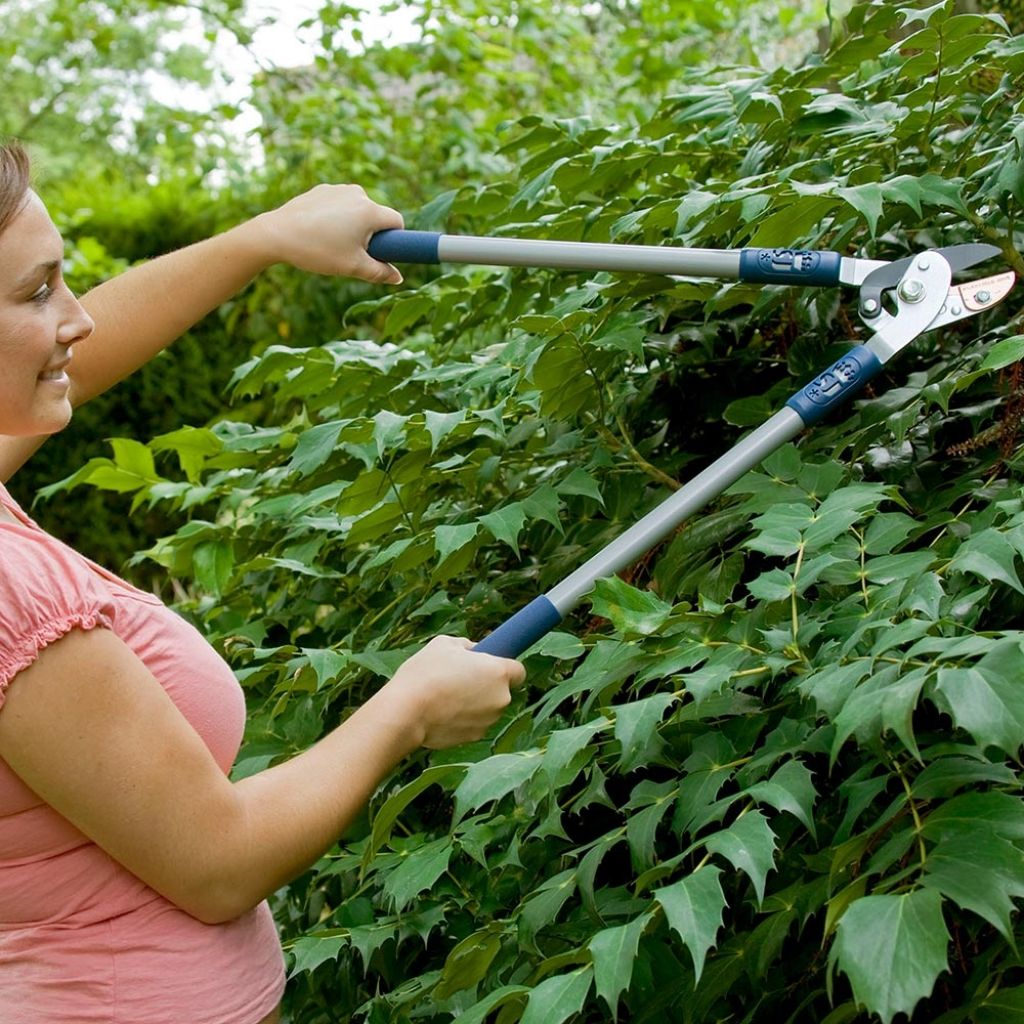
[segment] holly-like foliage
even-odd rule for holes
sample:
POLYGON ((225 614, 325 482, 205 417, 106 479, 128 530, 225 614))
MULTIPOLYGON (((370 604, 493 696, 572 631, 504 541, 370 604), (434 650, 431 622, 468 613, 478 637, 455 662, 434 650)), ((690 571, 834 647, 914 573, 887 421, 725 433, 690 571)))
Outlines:
MULTIPOLYGON (((835 1024, 866 1020, 988 1024, 1021 1020, 1024 998, 1015 900, 1024 894, 1024 819, 1019 758, 1024 736, 1024 501, 1019 440, 1024 346, 1014 297, 991 313, 921 337, 850 410, 775 453, 627 574, 598 584, 587 608, 527 653, 528 686, 485 742, 407 763, 378 792, 366 821, 276 900, 291 960, 290 1016, 298 1024, 345 1020, 553 1023, 602 1020, 835 1024)), ((255 708, 238 774, 254 772, 308 745, 372 692, 414 648, 439 631, 478 637, 559 579, 773 411, 798 386, 865 332, 851 317, 855 293, 525 269, 447 267, 348 309, 345 329, 324 345, 270 347, 235 371, 236 397, 263 403, 259 427, 242 416, 140 442, 123 441, 74 477, 180 511, 188 522, 145 554, 193 586, 187 607, 231 658, 255 708)), ((496 143, 514 168, 448 196, 451 232, 705 247, 795 246, 892 260, 934 246, 986 239, 1023 271, 1016 226, 1024 199, 1024 44, 998 16, 878 1, 857 4, 827 50, 788 70, 704 66, 682 73, 652 113, 616 124, 587 117, 522 116, 496 143)))

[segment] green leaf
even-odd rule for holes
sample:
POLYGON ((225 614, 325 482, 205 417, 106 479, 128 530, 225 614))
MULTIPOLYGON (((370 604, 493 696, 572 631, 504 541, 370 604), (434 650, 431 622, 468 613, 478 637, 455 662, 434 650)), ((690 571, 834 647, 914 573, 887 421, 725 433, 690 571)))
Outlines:
POLYGON ((456 945, 446 959, 441 974, 441 978, 433 992, 433 996, 438 999, 446 999, 458 992, 475 986, 484 978, 491 964, 502 948, 503 925, 490 924, 468 936, 456 945))
POLYGON ((775 808, 792 814, 805 825, 811 835, 815 835, 813 808, 816 793, 813 786, 811 771, 799 760, 788 760, 767 781, 755 784, 746 791, 748 796, 775 808))
POLYGON ((845 201, 864 217, 873 237, 876 233, 878 221, 881 217, 883 204, 883 188, 879 183, 870 182, 858 186, 846 188, 837 188, 837 195, 845 201))
POLYGON ((430 766, 423 770, 417 778, 390 795, 374 816, 371 837, 364 858, 364 864, 368 864, 372 858, 390 838, 393 828, 399 817, 409 804, 421 793, 431 786, 463 774, 467 766, 457 763, 430 766))
POLYGON ((383 336, 389 338, 400 334, 410 326, 426 316, 435 307, 435 300, 429 293, 417 292, 408 297, 400 297, 395 300, 385 322, 383 330, 383 336))
POLYGON ((651 913, 636 918, 627 924, 598 931, 591 939, 588 945, 593 961, 594 982, 598 996, 605 1000, 613 1016, 617 1017, 618 1004, 621 993, 630 987, 640 937, 651 920, 651 913))
POLYGON ((544 484, 525 499, 522 503, 523 508, 530 520, 537 519, 550 523, 561 535, 565 532, 559 514, 562 503, 556 491, 549 484, 544 484))
POLYGON ((539 655, 562 660, 573 660, 584 654, 586 649, 578 638, 571 634, 559 631, 553 631, 546 634, 523 653, 521 659, 534 655, 539 655))
POLYGON ((337 959, 342 950, 349 946, 350 940, 347 930, 344 934, 327 936, 310 935, 301 937, 292 944, 289 951, 294 961, 288 977, 294 977, 299 974, 312 972, 323 963, 337 959))
POLYGON ((705 846, 709 853, 717 853, 724 857, 737 869, 746 873, 753 883, 759 905, 763 902, 766 877, 774 865, 775 837, 765 817, 759 811, 755 810, 741 816, 727 829, 714 834, 705 841, 705 846))
POLYGON ((434 532, 435 544, 439 562, 443 562, 452 553, 459 550, 474 539, 478 530, 478 523, 437 526, 434 532))
POLYGON ((627 817, 626 834, 634 865, 639 870, 647 870, 655 865, 655 843, 658 829, 666 813, 671 810, 678 792, 678 785, 671 780, 658 784, 643 779, 635 788, 625 809, 643 808, 627 817))
POLYGON ((183 471, 191 482, 198 482, 199 473, 207 457, 215 455, 223 449, 223 443, 211 429, 193 427, 182 427, 177 430, 158 436, 149 443, 153 451, 172 450, 176 452, 183 471))
POLYGON ((625 773, 656 759, 664 744, 656 731, 666 709, 676 700, 672 693, 659 693, 640 700, 617 706, 614 731, 616 739, 621 743, 621 755, 620 770, 625 773))
POLYGON ((528 986, 518 985, 505 985, 495 990, 465 1010, 461 1011, 458 1015, 459 1024, 483 1024, 492 1011, 514 1000, 519 1001, 522 996, 531 991, 528 986))
POLYGON ((1018 1024, 1024 1017, 1024 985, 1013 988, 1000 989, 985 996, 974 1011, 971 1018, 974 1024, 1018 1024))
POLYGON ((650 591, 634 588, 617 577, 608 577, 597 581, 590 596, 590 600, 594 614, 609 619, 619 633, 646 635, 657 633, 672 612, 672 606, 663 601, 650 591))
POLYGON ((404 437, 405 428, 410 417, 396 414, 386 409, 381 409, 373 417, 374 426, 373 435, 378 457, 382 457, 386 451, 397 446, 404 437))
POLYGON ((1016 948, 1010 916, 1014 908, 1013 900, 1024 896, 1024 855, 1012 842, 995 835, 980 833, 973 837, 957 836, 940 842, 928 854, 922 884, 938 891, 965 909, 978 914, 998 929, 1010 945, 1016 948))
POLYGON ((723 911, 727 903, 719 879, 722 870, 713 865, 703 865, 686 877, 671 885, 653 892, 654 897, 662 907, 670 927, 676 931, 692 956, 695 973, 694 987, 699 983, 708 950, 715 946, 717 934, 723 923, 723 911))
POLYGON ((563 495, 579 495, 592 498, 603 505, 603 500, 597 483, 591 474, 580 468, 575 468, 555 487, 557 493, 563 495))
POLYGON ((479 520, 493 535, 496 539, 508 545, 518 555, 518 538, 526 522, 526 514, 523 503, 516 502, 493 512, 480 516, 479 520))
POLYGON ((109 442, 114 452, 114 461, 118 468, 150 482, 159 478, 155 468, 153 454, 147 445, 129 438, 110 438, 109 442))
POLYGON ((947 801, 934 810, 924 821, 922 834, 929 839, 942 839, 957 836, 969 836, 991 832, 1017 842, 1024 840, 1024 803, 1016 796, 1000 792, 978 792, 962 794, 947 801))
POLYGON ((529 780, 541 768, 543 751, 534 749, 526 751, 504 754, 497 754, 470 765, 454 794, 455 808, 454 821, 458 822, 468 813, 490 801, 499 799, 529 780))
POLYGON ((424 413, 426 428, 431 438, 431 452, 436 451, 442 440, 464 422, 466 417, 465 410, 448 413, 442 413, 429 410, 424 413))
POLYGON ((752 524, 755 530, 754 536, 745 542, 746 546, 766 554, 787 557, 795 554, 799 548, 802 541, 802 532, 812 520, 814 513, 810 506, 802 503, 778 503, 767 512, 757 517, 752 524))
POLYGON ((774 411, 773 404, 763 396, 749 396, 731 401, 723 411, 722 417, 726 422, 736 426, 758 426, 767 420, 774 411))
POLYGON ((534 938, 539 931, 553 922, 564 905, 576 891, 577 874, 575 869, 568 869, 546 880, 539 889, 530 895, 523 904, 518 923, 520 940, 530 949, 536 949, 534 938))
POLYGON ((949 572, 969 572, 983 580, 998 580, 1004 582, 1019 593, 1024 594, 1024 588, 1017 574, 1014 563, 1017 552, 1005 537, 997 529, 989 528, 969 537, 960 547, 948 566, 949 572))
POLYGON ((577 970, 548 978, 530 990, 528 1005, 518 1024, 563 1024, 569 1017, 580 1012, 589 992, 593 978, 593 968, 590 963, 577 970))
POLYGON ((937 674, 936 689, 945 699, 956 726, 967 729, 981 745, 995 745, 1014 758, 1024 741, 1024 688, 1021 684, 1021 667, 1024 662, 1024 652, 1020 641, 1007 639, 998 643, 971 668, 941 668, 937 674))
POLYGON ((338 439, 342 430, 352 420, 334 420, 311 427, 300 435, 288 465, 289 469, 305 476, 322 466, 335 451, 338 439))
POLYGON ((234 568, 234 548, 228 541, 206 541, 196 546, 193 551, 193 565, 197 582, 207 591, 217 597, 221 596, 229 584, 234 568))
POLYGON ((396 912, 401 911, 420 893, 431 888, 446 871, 453 851, 451 839, 445 836, 404 853, 397 867, 384 878, 382 886, 384 894, 393 902, 396 912))
POLYGON ((1024 335, 1017 335, 1005 339, 992 346, 979 366, 978 370, 987 371, 999 369, 1024 359, 1024 335))
POLYGON ((350 661, 349 652, 325 648, 302 648, 302 653, 306 658, 313 669, 317 679, 317 688, 320 689, 337 678, 350 661))
POLYGON ((897 665, 874 673, 854 690, 835 719, 836 730, 831 753, 833 764, 847 739, 855 733, 863 741, 868 741, 887 731, 895 732, 915 758, 920 758, 913 732, 912 716, 928 673, 928 669, 915 669, 900 677, 897 665))
POLYGON ((564 770, 571 765, 576 755, 590 743, 595 735, 609 727, 611 723, 608 718, 600 717, 593 721, 569 728, 555 730, 548 736, 542 762, 542 768, 554 786, 564 770))
POLYGON ((625 352, 639 360, 643 358, 643 342, 647 332, 647 314, 642 311, 620 314, 611 318, 589 339, 589 343, 598 348, 625 352))
POLYGON ((747 584, 748 591, 757 599, 770 602, 790 599, 795 590, 795 584, 793 578, 782 569, 774 568, 763 573, 754 580, 747 584))
POLYGON ((930 994, 940 974, 947 969, 947 947, 949 936, 941 911, 942 897, 935 889, 920 889, 899 895, 870 895, 854 901, 838 923, 837 935, 830 958, 849 977, 856 1001, 881 1017, 883 1024, 889 1024, 897 1012, 911 1015, 918 1002, 930 994))

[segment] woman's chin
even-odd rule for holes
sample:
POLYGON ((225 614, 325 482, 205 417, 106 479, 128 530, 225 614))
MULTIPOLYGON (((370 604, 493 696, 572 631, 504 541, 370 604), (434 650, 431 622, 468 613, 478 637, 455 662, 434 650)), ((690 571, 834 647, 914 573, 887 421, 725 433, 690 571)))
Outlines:
POLYGON ((33 437, 56 434, 63 430, 71 422, 73 410, 70 401, 65 400, 61 402, 48 403, 49 407, 44 410, 36 410, 33 415, 27 416, 23 419, 9 422, 0 417, 0 435, 15 437, 33 437))

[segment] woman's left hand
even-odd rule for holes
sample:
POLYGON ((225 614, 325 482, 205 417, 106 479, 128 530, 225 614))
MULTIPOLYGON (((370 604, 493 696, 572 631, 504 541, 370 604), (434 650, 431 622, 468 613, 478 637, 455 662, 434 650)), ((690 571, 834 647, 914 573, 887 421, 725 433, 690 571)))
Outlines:
POLYGON ((286 262, 302 270, 320 274, 355 277, 372 283, 400 284, 403 278, 393 265, 373 259, 366 250, 371 236, 381 230, 404 227, 401 213, 372 201, 361 186, 352 184, 337 185, 321 184, 289 201, 280 207, 254 218, 246 227, 259 232, 259 244, 265 248, 268 262, 286 262))

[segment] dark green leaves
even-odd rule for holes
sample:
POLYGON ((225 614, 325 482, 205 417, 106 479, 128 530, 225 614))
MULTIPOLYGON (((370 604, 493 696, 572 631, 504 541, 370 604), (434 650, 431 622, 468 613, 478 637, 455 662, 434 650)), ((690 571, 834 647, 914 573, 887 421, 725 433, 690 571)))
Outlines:
POLYGON ((1024 742, 1024 688, 1021 684, 1021 668, 1024 661, 1024 651, 1019 640, 1006 640, 993 646, 972 668, 941 668, 937 675, 936 690, 944 699, 956 724, 970 732, 979 743, 996 745, 1013 758, 1024 742))
POLYGON ((767 875, 774 865, 776 838, 764 816, 758 811, 753 811, 740 817, 726 830, 716 833, 706 840, 705 846, 709 852, 720 854, 738 870, 743 871, 753 883, 759 905, 763 902, 767 875))
POLYGON ((712 865, 706 865, 672 885, 655 891, 654 896, 664 911, 668 922, 689 950, 693 959, 695 975, 695 983, 699 983, 708 950, 714 946, 717 934, 723 923, 723 911, 727 903, 719 880, 721 870, 712 865))
POLYGON ((973 836, 960 835, 940 842, 928 855, 924 884, 940 892, 964 909, 977 913, 999 930, 1011 945, 1015 945, 1010 919, 1014 907, 1013 900, 1024 895, 1024 853, 1012 843, 996 835, 980 832, 973 836))
POLYGON ((617 577, 597 580, 591 600, 594 613, 609 619, 620 633, 647 635, 655 632, 664 624, 671 612, 671 607, 649 591, 641 591, 625 583, 617 577))
MULTIPOLYGON (((1015 918, 1024 887, 1021 783, 1024 508, 1021 498, 1019 343, 1012 300, 915 342, 845 408, 774 453, 573 613, 527 654, 528 680, 486 735, 455 750, 422 752, 399 766, 335 849, 274 899, 298 970, 288 1012, 385 1023, 445 1017, 483 1024, 604 1020, 982 1024, 1019 1019, 1015 918)), ((224 312, 238 350, 238 410, 146 446, 127 442, 73 478, 121 491, 173 524, 147 557, 231 661, 251 701, 243 772, 259 771, 345 721, 432 634, 480 636, 552 586, 784 404, 787 396, 873 330, 857 318, 855 288, 795 288, 537 267, 409 267, 402 292, 330 279, 269 276, 224 312)), ((1018 94, 1024 63, 1020 26, 952 14, 952 4, 847 3, 826 26, 818 4, 717 3, 517 4, 515 24, 484 0, 453 0, 415 13, 424 42, 348 53, 330 40, 351 18, 328 3, 321 14, 325 50, 295 88, 262 91, 267 176, 298 167, 307 178, 368 175, 411 225, 462 234, 727 249, 762 243, 894 261, 927 247, 990 240, 1003 253, 977 274, 1019 269, 1024 136, 1018 94), (784 46, 785 67, 738 66, 756 36, 758 49, 784 46), (499 127, 509 109, 534 112, 499 127)), ((208 352, 230 350, 219 324, 208 352)), ((259 175, 238 191, 248 210, 259 175)))
POLYGON ((527 1008, 520 1020, 520 1024, 561 1024, 573 1015, 579 1013, 588 994, 592 982, 593 968, 589 965, 566 974, 557 975, 542 982, 530 991, 527 1008))
POLYGON ((946 970, 949 935, 943 918, 939 893, 930 889, 919 889, 905 894, 868 896, 855 901, 840 919, 832 959, 849 978, 856 1000, 880 1016, 883 1024, 888 1024, 898 1012, 911 1014, 918 1002, 930 993, 940 973, 946 970))
POLYGON ((650 921, 650 916, 642 916, 627 924, 601 930, 590 939, 589 948, 593 960, 595 986, 598 994, 616 1017, 620 994, 629 987, 640 938, 650 921))

